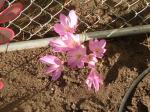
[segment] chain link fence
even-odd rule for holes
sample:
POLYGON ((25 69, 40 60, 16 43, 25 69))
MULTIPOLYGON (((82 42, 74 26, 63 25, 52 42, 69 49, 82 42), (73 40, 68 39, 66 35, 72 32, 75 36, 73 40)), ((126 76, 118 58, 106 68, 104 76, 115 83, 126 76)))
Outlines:
POLYGON ((150 22, 150 0, 11 0, 7 1, 7 6, 8 6, 17 1, 21 2, 24 6, 24 10, 22 11, 21 15, 14 20, 6 24, 4 24, 5 27, 9 27, 13 29, 16 33, 16 36, 15 41, 18 41, 34 39, 48 37, 52 37, 57 35, 53 30, 53 26, 58 20, 60 12, 61 13, 63 13, 68 14, 68 10, 75 9, 79 17, 78 28, 77 34, 78 33, 80 33, 84 31, 87 32, 101 30, 106 30, 110 29, 126 27, 138 25, 142 25, 149 24, 150 22))

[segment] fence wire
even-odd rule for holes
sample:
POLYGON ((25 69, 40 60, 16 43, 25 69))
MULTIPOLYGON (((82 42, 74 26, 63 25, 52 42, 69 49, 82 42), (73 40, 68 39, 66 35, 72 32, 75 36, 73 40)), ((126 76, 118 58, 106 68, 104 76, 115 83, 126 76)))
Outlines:
POLYGON ((84 31, 86 32, 100 30, 105 30, 117 28, 127 27, 131 26, 140 25, 150 24, 150 0, 11 0, 7 1, 7 6, 8 6, 17 1, 21 2, 24 6, 24 10, 22 11, 21 15, 14 20, 6 24, 4 24, 5 27, 9 27, 13 29, 15 31, 16 35, 15 41, 18 41, 34 39, 47 37, 51 37, 56 36, 56 35, 53 30, 53 26, 58 20, 60 12, 61 13, 63 13, 68 14, 68 10, 75 9, 79 17, 78 28, 77 34, 78 33, 80 33, 84 31))

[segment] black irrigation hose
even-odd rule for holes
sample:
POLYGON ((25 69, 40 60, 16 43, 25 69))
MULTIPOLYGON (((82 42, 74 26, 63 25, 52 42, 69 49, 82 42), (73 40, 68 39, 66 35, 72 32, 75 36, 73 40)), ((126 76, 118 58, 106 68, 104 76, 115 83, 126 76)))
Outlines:
POLYGON ((124 110, 124 108, 126 104, 127 100, 130 96, 131 93, 139 83, 150 71, 150 67, 148 68, 141 73, 133 82, 128 90, 125 94, 125 96, 124 96, 120 106, 119 109, 119 111, 117 112, 123 112, 124 110))

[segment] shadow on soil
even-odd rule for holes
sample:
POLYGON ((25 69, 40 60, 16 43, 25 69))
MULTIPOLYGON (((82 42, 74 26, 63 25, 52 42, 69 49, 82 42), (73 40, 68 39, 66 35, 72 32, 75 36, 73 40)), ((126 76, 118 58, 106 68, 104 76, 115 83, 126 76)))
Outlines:
MULTIPOLYGON (((118 70, 124 66, 128 67, 129 68, 134 70, 135 68, 137 69, 139 74, 148 67, 147 65, 147 61, 150 60, 150 53, 149 48, 141 44, 147 37, 145 36, 147 35, 138 35, 138 37, 135 37, 135 35, 132 39, 132 36, 128 37, 124 37, 121 39, 113 39, 111 42, 111 44, 108 44, 107 53, 106 59, 107 57, 111 57, 114 56, 115 53, 120 53, 119 59, 118 60, 111 68, 106 76, 105 81, 106 85, 107 85, 113 82, 117 79, 118 75, 118 70)), ((107 59, 106 60, 106 62, 108 62, 107 59)))

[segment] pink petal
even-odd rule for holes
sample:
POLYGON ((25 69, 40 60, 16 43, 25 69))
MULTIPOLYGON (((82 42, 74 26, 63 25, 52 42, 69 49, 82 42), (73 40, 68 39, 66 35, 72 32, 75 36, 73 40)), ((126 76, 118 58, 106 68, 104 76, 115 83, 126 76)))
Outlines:
POLYGON ((50 45, 54 46, 67 47, 67 46, 63 40, 59 38, 58 39, 52 40, 50 41, 50 45))
POLYGON ((72 56, 70 55, 68 59, 68 65, 72 67, 73 68, 78 67, 79 68, 83 68, 84 64, 84 62, 81 58, 81 60, 78 60, 75 56, 76 54, 72 56))
POLYGON ((95 47, 94 46, 94 41, 91 39, 89 42, 89 49, 93 52, 95 47))
POLYGON ((100 40, 99 43, 99 47, 104 48, 106 45, 106 40, 102 39, 104 40, 100 40))
POLYGON ((55 24, 54 27, 55 32, 56 32, 60 35, 65 35, 66 32, 64 26, 60 24, 55 24))
POLYGON ((2 8, 6 0, 0 0, 0 10, 2 8))
POLYGON ((1 13, 0 14, 0 23, 4 23, 10 21, 14 19, 18 16, 19 16, 21 12, 23 9, 23 5, 20 3, 14 3, 14 4, 7 8, 1 13))
POLYGON ((15 34, 14 34, 13 30, 12 30, 8 28, 0 27, 0 44, 10 43, 8 42, 11 41, 14 37, 15 34))
POLYGON ((94 76, 93 85, 93 86, 95 89, 95 91, 98 91, 100 86, 99 84, 99 80, 100 80, 98 76, 94 76))
POLYGON ((94 68, 95 66, 95 62, 94 61, 90 61, 88 64, 88 65, 90 68, 94 68))
POLYGON ((54 81, 58 79, 61 75, 61 70, 57 69, 59 70, 54 71, 52 74, 52 80, 54 80, 54 81))
POLYGON ((66 43, 60 38, 54 40, 52 40, 49 42, 50 46, 52 46, 56 53, 57 52, 62 52, 67 51, 68 47, 66 43))
POLYGON ((77 64, 77 62, 75 58, 76 57, 72 57, 68 59, 68 65, 72 67, 73 68, 75 68, 77 64))
POLYGON ((77 24, 78 16, 77 16, 75 11, 73 10, 72 9, 69 13, 70 22, 69 26, 72 28, 76 28, 77 24))
POLYGON ((95 70, 93 70, 93 80, 94 78, 93 82, 93 86, 95 89, 95 91, 98 91, 100 87, 100 85, 103 85, 103 80, 101 76, 99 75, 101 74, 97 74, 99 73, 95 70))
POLYGON ((98 58, 102 58, 103 57, 105 52, 106 52, 106 49, 101 49, 99 53, 96 53, 96 55, 98 58))
POLYGON ((92 86, 92 81, 90 79, 86 79, 86 82, 85 82, 87 85, 89 89, 90 90, 92 86))
POLYGON ((82 60, 78 63, 77 64, 78 69, 79 68, 83 68, 84 66, 84 62, 82 60))
POLYGON ((56 60, 60 60, 56 57, 51 55, 46 55, 48 56, 45 56, 41 58, 40 59, 41 62, 43 63, 52 65, 53 63, 55 65, 56 64, 56 60))
POLYGON ((0 90, 4 88, 4 84, 1 80, 0 83, 0 90))
POLYGON ((60 18, 59 16, 60 20, 60 23, 64 26, 65 26, 69 23, 66 22, 68 22, 68 18, 63 14, 60 14, 60 18))
POLYGON ((81 46, 80 36, 79 35, 75 35, 71 33, 67 33, 68 39, 68 43, 69 45, 74 47, 81 46))
POLYGON ((47 68, 46 73, 47 74, 51 73, 55 71, 59 68, 59 65, 51 65, 51 66, 47 68))
POLYGON ((98 61, 95 55, 91 53, 91 54, 85 56, 84 58, 84 62, 87 63, 88 63, 88 67, 93 68, 95 67, 95 63, 98 62, 98 61))

